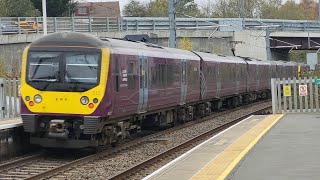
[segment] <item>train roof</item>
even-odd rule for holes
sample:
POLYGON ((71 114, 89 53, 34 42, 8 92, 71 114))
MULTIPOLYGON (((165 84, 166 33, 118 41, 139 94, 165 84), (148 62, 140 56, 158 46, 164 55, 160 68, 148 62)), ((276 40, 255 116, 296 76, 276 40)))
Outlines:
POLYGON ((50 47, 62 46, 77 47, 98 48, 104 46, 104 42, 102 41, 98 38, 88 34, 73 32, 59 32, 57 33, 53 33, 40 38, 30 44, 30 47, 45 47, 52 46, 50 47))
POLYGON ((243 61, 243 59, 231 56, 227 56, 210 53, 202 52, 193 51, 200 56, 201 56, 202 59, 207 62, 226 62, 231 63, 229 62, 240 63, 245 63, 245 61, 243 61))
POLYGON ((148 51, 154 53, 154 52, 161 53, 165 52, 167 53, 171 53, 172 56, 177 55, 194 59, 200 60, 200 58, 190 51, 179 49, 175 49, 171 48, 163 47, 153 44, 141 42, 128 41, 116 39, 108 38, 100 38, 89 34, 74 32, 59 32, 57 33, 53 33, 38 39, 30 44, 30 47, 52 47, 63 46, 74 47, 93 48, 97 48, 97 49, 105 47, 116 49, 133 49, 144 50, 144 52, 148 53, 148 51))
MULTIPOLYGON (((234 62, 237 63, 245 63, 245 61, 250 64, 270 64, 295 66, 299 63, 294 62, 282 61, 264 61, 252 58, 247 57, 243 57, 227 56, 210 53, 200 52, 195 52, 195 54, 191 51, 179 49, 164 47, 149 43, 128 41, 118 39, 106 38, 101 38, 88 34, 76 32, 59 32, 57 33, 53 33, 40 38, 30 44, 30 48, 37 47, 48 47, 67 46, 72 47, 95 48, 100 48, 107 47, 117 49, 134 49, 143 50, 147 53, 150 52, 154 54, 168 53, 167 55, 172 57, 176 56, 188 58, 191 58, 195 60, 201 60, 196 54, 202 57, 206 61, 234 62)), ((305 66, 309 65, 302 63, 298 64, 305 66)))

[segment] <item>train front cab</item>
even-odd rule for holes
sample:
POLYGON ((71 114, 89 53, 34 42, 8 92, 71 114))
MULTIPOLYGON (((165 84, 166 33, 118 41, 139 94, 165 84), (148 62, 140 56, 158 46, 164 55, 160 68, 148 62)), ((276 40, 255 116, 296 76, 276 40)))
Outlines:
POLYGON ((38 47, 32 46, 25 49, 22 59, 21 94, 21 115, 25 132, 30 132, 30 143, 45 147, 82 148, 84 147, 97 146, 98 142, 96 135, 101 129, 100 124, 102 113, 108 111, 106 104, 110 103, 105 96, 109 65, 110 54, 109 49, 105 48, 69 47, 38 47), (105 107, 104 112, 100 109, 105 107))

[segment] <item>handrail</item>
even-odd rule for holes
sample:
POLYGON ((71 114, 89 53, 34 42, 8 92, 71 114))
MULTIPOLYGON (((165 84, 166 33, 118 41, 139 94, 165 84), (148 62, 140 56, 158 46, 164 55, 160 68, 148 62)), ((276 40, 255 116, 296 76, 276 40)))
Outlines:
MULTIPOLYGON (((144 30, 148 31, 163 30, 169 30, 169 19, 166 17, 47 17, 48 33, 64 31, 89 32, 103 32, 126 31, 139 31, 144 30)), ((214 30, 216 29, 220 31, 239 31, 243 30, 242 22, 244 23, 246 28, 263 28, 267 27, 274 28, 285 31, 320 31, 320 25, 319 21, 293 20, 269 19, 245 19, 244 21, 240 18, 177 18, 176 23, 177 29, 200 30, 214 30)), ((42 17, 0 17, 0 22, 1 26, 0 31, 0 35, 15 34, 42 33, 42 17)))

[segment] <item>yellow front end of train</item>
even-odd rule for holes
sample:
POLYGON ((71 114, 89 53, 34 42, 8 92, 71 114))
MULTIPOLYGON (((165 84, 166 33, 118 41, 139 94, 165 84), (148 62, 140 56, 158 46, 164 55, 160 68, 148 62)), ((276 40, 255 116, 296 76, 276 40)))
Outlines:
MULTIPOLYGON (((47 89, 40 90, 30 85, 27 81, 31 79, 32 73, 30 69, 33 64, 28 63, 29 52, 29 48, 26 48, 23 55, 22 60, 21 90, 21 96, 24 103, 30 112, 38 114, 64 114, 89 115, 93 113, 97 108, 102 100, 105 93, 107 82, 107 78, 109 67, 110 54, 109 49, 105 48, 101 50, 101 68, 98 85, 93 88, 83 92, 74 92, 70 86, 71 89, 66 89, 57 91, 45 90, 47 89), (29 69, 29 72, 26 70, 29 69)), ((38 81, 44 81, 46 86, 50 86, 45 83, 52 83, 54 87, 55 80, 49 79, 38 79, 38 81)), ((43 63, 42 67, 43 66, 50 66, 50 65, 43 63)))

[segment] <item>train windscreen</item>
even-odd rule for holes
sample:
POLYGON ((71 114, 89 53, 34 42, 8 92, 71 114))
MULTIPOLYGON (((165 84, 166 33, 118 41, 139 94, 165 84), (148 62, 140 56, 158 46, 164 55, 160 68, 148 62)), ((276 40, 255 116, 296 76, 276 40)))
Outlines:
POLYGON ((87 85, 97 85, 99 82, 99 74, 101 54, 97 52, 30 52, 28 57, 27 72, 27 82, 32 85, 41 90, 53 90, 84 91, 82 89, 87 89, 92 86, 87 85), (70 85, 76 85, 76 88, 71 86, 70 85), (80 89, 76 89, 79 87, 80 89))

